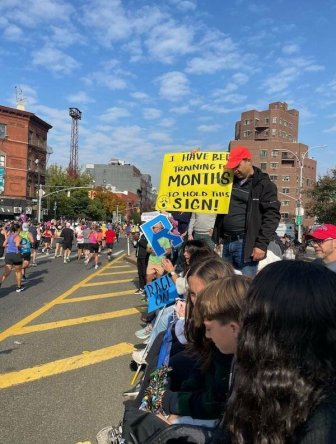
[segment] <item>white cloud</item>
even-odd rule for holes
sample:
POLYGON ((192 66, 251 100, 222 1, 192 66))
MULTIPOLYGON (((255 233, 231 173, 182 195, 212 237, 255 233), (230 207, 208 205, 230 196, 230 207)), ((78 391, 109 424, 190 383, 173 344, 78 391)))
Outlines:
POLYGON ((32 56, 32 61, 33 65, 37 66, 41 66, 47 70, 51 71, 56 74, 61 74, 65 75, 69 74, 73 71, 79 69, 80 65, 74 58, 66 54, 60 50, 56 48, 48 46, 45 46, 40 49, 33 51, 32 56))
POLYGON ((75 44, 78 45, 83 44, 87 39, 77 31, 74 27, 68 24, 65 26, 50 26, 50 33, 48 33, 48 40, 55 45, 63 47, 68 47, 75 44))
POLYGON ((84 91, 79 91, 76 93, 72 94, 67 97, 67 99, 70 103, 79 104, 84 104, 93 103, 96 101, 91 97, 84 91))
POLYGON ((163 118, 159 123, 159 125, 165 128, 169 128, 174 126, 176 122, 176 120, 172 118, 163 118))
POLYGON ((301 52, 300 51, 300 47, 296 44, 288 44, 282 47, 282 52, 285 54, 290 55, 301 52))
POLYGON ((170 110, 170 112, 177 114, 181 114, 180 115, 189 113, 191 111, 189 105, 183 105, 179 107, 172 107, 170 110))
POLYGON ((164 63, 172 63, 178 55, 179 56, 189 54, 195 50, 193 46, 194 30, 191 26, 189 27, 182 25, 178 25, 173 21, 168 21, 168 22, 160 24, 152 29, 148 36, 145 40, 145 44, 151 57, 164 63))
POLYGON ((150 98, 148 94, 138 91, 137 92, 131 93, 131 97, 140 101, 148 101, 150 98))
POLYGON ((100 117, 101 120, 105 122, 112 122, 117 120, 121 118, 128 117, 130 116, 130 112, 127 109, 119 107, 111 107, 106 110, 100 117))
POLYGON ((13 24, 6 27, 3 34, 5 39, 7 40, 14 41, 18 41, 22 40, 23 36, 23 32, 22 32, 21 28, 13 24))
POLYGON ((165 74, 156 79, 160 86, 159 92, 161 97, 170 101, 178 101, 190 94, 189 81, 187 77, 184 73, 176 71, 172 71, 165 74))
POLYGON ((143 117, 147 120, 151 120, 160 118, 162 114, 161 110, 160 110, 156 108, 147 108, 143 109, 143 117))
POLYGON ((171 142, 171 138, 168 134, 160 132, 153 132, 148 134, 148 138, 151 140, 155 140, 155 141, 168 143, 171 142))
POLYGON ((242 73, 237 73, 232 76, 233 83, 234 82, 239 85, 242 85, 247 83, 249 79, 249 78, 246 74, 242 73))
POLYGON ((82 11, 83 13, 81 19, 82 23, 95 33, 103 46, 108 46, 117 41, 124 40, 130 36, 132 32, 132 26, 123 8, 120 0, 93 0, 83 6, 82 11))
POLYGON ((52 23, 58 21, 67 21, 69 16, 75 11, 74 7, 68 2, 61 0, 53 1, 55 0, 26 0, 23 2, 20 0, 1 0, 0 5, 0 13, 3 15, 10 14, 11 21, 19 24, 25 27, 33 28, 45 23, 52 23))
POLYGON ((207 125, 203 124, 198 126, 197 129, 200 132, 208 133, 217 132, 221 127, 221 125, 217 124, 207 125))
POLYGON ((266 88, 266 91, 270 94, 282 92, 283 93, 289 86, 293 82, 303 75, 304 72, 314 72, 324 70, 324 67, 321 65, 317 65, 312 57, 294 57, 290 59, 286 58, 281 58, 277 59, 276 63, 283 68, 276 74, 267 78, 265 81, 263 88, 266 88))
POLYGON ((102 87, 105 87, 111 90, 121 90, 126 88, 127 84, 125 80, 115 75, 103 72, 94 72, 83 78, 84 82, 89 85, 98 85, 102 87))
POLYGON ((184 12, 190 11, 194 11, 196 9, 197 5, 196 6, 196 1, 192 0, 170 0, 170 2, 180 10, 184 12))

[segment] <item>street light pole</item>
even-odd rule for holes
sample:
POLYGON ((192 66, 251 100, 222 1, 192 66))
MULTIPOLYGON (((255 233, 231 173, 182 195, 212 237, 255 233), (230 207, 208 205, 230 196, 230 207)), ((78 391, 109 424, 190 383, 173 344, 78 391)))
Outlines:
POLYGON ((300 168, 299 179, 299 197, 297 201, 297 212, 296 217, 297 215, 298 240, 301 244, 302 240, 302 218, 304 214, 304 209, 302 200, 303 182, 304 162, 307 156, 312 149, 323 148, 327 147, 327 145, 322 145, 318 146, 314 146, 301 154, 301 160, 297 154, 292 151, 288 149, 284 149, 283 151, 291 153, 296 159, 298 163, 300 168))

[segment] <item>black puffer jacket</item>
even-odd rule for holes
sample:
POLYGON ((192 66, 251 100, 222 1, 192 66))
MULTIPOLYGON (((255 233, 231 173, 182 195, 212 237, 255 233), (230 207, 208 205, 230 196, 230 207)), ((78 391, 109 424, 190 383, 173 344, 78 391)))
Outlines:
MULTIPOLYGON (((248 201, 246 219, 246 238, 244 252, 244 261, 250 261, 254 246, 266 252, 269 242, 274 239, 276 230, 280 220, 280 203, 277 197, 277 187, 269 178, 268 174, 264 173, 258 168, 254 166, 254 174, 252 177, 252 186, 248 201)), ((216 219, 213 239, 216 244, 220 244, 220 231, 223 219, 226 215, 219 214, 216 219)))

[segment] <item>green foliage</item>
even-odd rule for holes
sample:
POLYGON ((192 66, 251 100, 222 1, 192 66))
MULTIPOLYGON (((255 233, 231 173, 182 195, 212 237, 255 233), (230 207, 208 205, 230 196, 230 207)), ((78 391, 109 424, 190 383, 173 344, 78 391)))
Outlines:
POLYGON ((140 225, 141 221, 141 218, 140 213, 136 212, 132 212, 129 216, 128 219, 133 221, 134 224, 136 224, 140 225))
POLYGON ((307 208, 307 212, 309 216, 317 216, 319 223, 325 223, 336 224, 336 169, 332 169, 327 175, 320 177, 315 186, 311 191, 307 194, 310 199, 307 208))
MULTIPOLYGON (((117 206, 120 214, 124 214, 126 205, 124 201, 111 192, 99 187, 95 187, 96 199, 90 199, 88 195, 90 188, 82 189, 75 189, 68 192, 67 191, 54 194, 49 197, 49 203, 50 213, 52 213, 52 209, 55 201, 57 206, 56 217, 61 216, 74 219, 83 218, 94 220, 105 220, 112 217, 113 212, 117 210, 117 206)), ((66 168, 56 165, 51 165, 48 169, 47 174, 46 193, 73 187, 90 187, 92 183, 92 177, 85 172, 80 173, 78 177, 74 178, 68 176, 66 168)))

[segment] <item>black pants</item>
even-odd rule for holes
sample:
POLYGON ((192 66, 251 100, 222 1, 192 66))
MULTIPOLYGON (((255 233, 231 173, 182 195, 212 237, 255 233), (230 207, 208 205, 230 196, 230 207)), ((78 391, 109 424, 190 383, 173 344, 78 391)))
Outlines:
POLYGON ((139 288, 142 289, 143 289, 146 284, 146 274, 148 259, 146 258, 137 258, 137 265, 139 281, 139 288))

